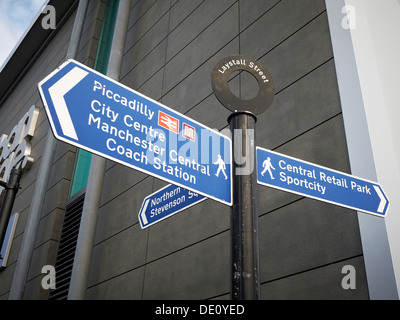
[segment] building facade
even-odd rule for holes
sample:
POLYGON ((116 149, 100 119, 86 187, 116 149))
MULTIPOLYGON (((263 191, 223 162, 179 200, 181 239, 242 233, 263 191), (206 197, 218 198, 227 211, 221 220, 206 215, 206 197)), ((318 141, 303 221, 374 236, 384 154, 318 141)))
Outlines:
MULTIPOLYGON (((218 61, 227 56, 242 54, 259 60, 273 77, 276 94, 272 107, 257 117, 256 134, 258 146, 337 170, 381 182, 391 201, 387 220, 315 200, 258 185, 259 241, 261 299, 398 299, 396 280, 396 259, 398 255, 395 234, 398 191, 388 180, 399 172, 396 127, 392 119, 395 108, 383 106, 378 110, 371 105, 374 97, 368 97, 368 76, 362 51, 364 26, 372 27, 369 15, 373 11, 371 0, 362 5, 356 1, 292 0, 132 0, 130 8, 119 82, 209 127, 221 130, 228 128, 227 118, 231 114, 216 99, 211 86, 211 72, 218 61), (390 154, 384 157, 394 168, 390 175, 377 143, 378 135, 385 137, 390 154), (356 9, 357 27, 352 26, 351 9, 356 9), (386 118, 373 118, 382 109, 386 118), (348 288, 349 281, 356 285, 348 288)), ((56 29, 44 29, 42 25, 43 14, 39 16, 3 67, 0 74, 0 132, 3 136, 0 178, 6 182, 16 148, 11 147, 14 128, 21 122, 27 162, 13 209, 18 214, 7 260, 0 274, 0 299, 66 299, 75 284, 71 281, 75 256, 91 165, 92 155, 62 142, 55 142, 50 162, 45 163, 52 132, 36 85, 65 61, 70 53, 71 41, 82 1, 48 1, 57 11, 56 29), (55 290, 44 284, 46 266, 54 266, 56 271, 55 290), (26 134, 26 113, 37 111, 31 132, 26 134), (45 189, 41 198, 37 195, 41 186, 45 189)), ((144 198, 168 183, 107 159, 101 191, 84 299, 230 299, 230 207, 209 199, 144 230, 139 226, 138 213, 144 198)), ((118 8, 125 0, 90 0, 84 11, 84 18, 74 59, 106 75, 118 18, 118 8)), ((230 80, 231 91, 248 99, 255 95, 252 79, 242 74, 230 80)), ((392 5, 393 21, 400 10, 398 1, 387 0, 380 8, 382 16, 392 5)), ((373 68, 378 73, 389 70, 376 63, 373 68)), ((382 90, 380 98, 388 103, 388 95, 382 90)), ((375 49, 375 39, 371 35, 370 46, 375 49)), ((381 47, 380 58, 384 59, 386 51, 381 47)))

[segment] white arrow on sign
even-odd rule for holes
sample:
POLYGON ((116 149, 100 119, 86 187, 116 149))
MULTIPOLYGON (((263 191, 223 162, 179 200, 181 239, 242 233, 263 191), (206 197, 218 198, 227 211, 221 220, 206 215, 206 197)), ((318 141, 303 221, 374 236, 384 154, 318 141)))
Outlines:
POLYGON ((381 200, 377 210, 379 213, 383 213, 386 205, 387 201, 381 190, 376 186, 375 185, 373 186, 378 195, 380 199, 381 200))
POLYGON ((146 212, 148 204, 150 200, 150 198, 148 198, 145 202, 143 206, 143 210, 141 210, 141 215, 140 215, 142 219, 144 225, 147 225, 148 223, 147 217, 146 216, 146 212))
POLYGON ((72 139, 79 140, 76 133, 72 120, 65 101, 64 96, 81 81, 89 74, 85 71, 77 67, 75 67, 63 77, 52 86, 49 89, 49 93, 51 97, 54 102, 54 107, 58 118, 64 120, 59 123, 64 134, 72 139))

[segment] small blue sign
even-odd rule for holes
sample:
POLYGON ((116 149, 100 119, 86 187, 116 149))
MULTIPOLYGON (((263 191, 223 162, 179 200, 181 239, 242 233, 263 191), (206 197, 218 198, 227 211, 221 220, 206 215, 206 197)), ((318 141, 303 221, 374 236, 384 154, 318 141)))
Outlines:
POLYGON ((138 216, 141 227, 144 229, 179 212, 207 199, 207 198, 198 194, 175 185, 169 185, 146 197, 144 200, 138 216))
POLYGON ((14 234, 16 229, 19 213, 15 213, 10 217, 6 231, 6 232, 3 243, 1 247, 0 254, 0 271, 6 267, 7 265, 8 260, 12 244, 14 238, 14 234))
POLYGON ((39 83, 38 87, 55 137, 60 140, 93 153, 203 195, 225 204, 232 205, 232 155, 230 138, 187 117, 73 60, 69 60, 39 83))
POLYGON ((290 192, 337 205, 375 215, 385 218, 389 205, 389 201, 382 188, 379 184, 344 173, 284 155, 271 151, 257 147, 257 180, 259 184, 290 192))

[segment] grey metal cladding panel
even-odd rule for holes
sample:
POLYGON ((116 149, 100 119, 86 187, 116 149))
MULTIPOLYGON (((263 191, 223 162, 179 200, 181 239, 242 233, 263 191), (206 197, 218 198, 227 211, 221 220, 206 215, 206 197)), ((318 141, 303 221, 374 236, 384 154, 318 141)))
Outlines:
POLYGON ((87 289, 86 300, 140 300, 142 297, 143 286, 143 282, 145 267, 141 267, 128 272, 96 285, 87 289))
MULTIPOLYGON (((343 121, 340 114, 328 121, 292 140, 276 150, 281 153, 341 171, 346 172, 350 170, 343 127, 343 121)), ((300 198, 300 196, 262 186, 258 186, 259 202, 259 212, 262 214, 276 209, 300 198)))
POLYGON ((175 215, 149 228, 149 234, 147 258, 147 262, 169 254, 219 233, 229 229, 230 215, 230 207, 216 202, 212 200, 207 200, 175 215))
MULTIPOLYGON (((149 50, 143 43, 150 45, 150 49, 154 47, 154 42, 158 43, 167 36, 168 28, 168 22, 169 16, 168 11, 170 7, 169 1, 156 1, 149 9, 127 32, 126 40, 124 52, 129 55, 133 53, 128 52, 135 52, 134 48, 134 47, 138 48, 145 47, 146 50, 149 50), (146 39, 143 42, 142 38, 146 39)), ((142 51, 139 54, 135 53, 135 59, 143 58, 143 54, 140 54, 142 51)), ((146 55, 148 51, 144 51, 144 55, 146 55)), ((125 73, 121 73, 122 78, 125 73)), ((136 8, 131 9, 136 11, 136 8)))
POLYGON ((113 199, 127 190, 142 180, 147 177, 147 175, 137 170, 121 165, 115 165, 108 170, 105 174, 100 205, 102 206, 109 201, 113 199))
POLYGON ((96 19, 91 26, 83 36, 82 36, 80 44, 80 49, 75 58, 75 60, 83 62, 89 58, 93 59, 97 58, 96 57, 98 46, 98 34, 101 30, 102 25, 102 21, 96 19))
POLYGON ((224 232, 213 237, 148 264, 146 268, 143 299, 181 299, 185 300, 196 299, 205 299, 228 293, 230 289, 229 286, 229 259, 230 254, 229 243, 229 232, 224 232))
POLYGON ((117 197, 100 207, 98 216, 97 231, 96 229, 95 244, 96 244, 120 232, 129 226, 138 223, 138 216, 139 210, 145 197, 149 195, 153 192, 153 178, 149 176, 149 177, 131 187, 117 196, 117 197))
MULTIPOLYGON (((172 30, 168 36, 168 41, 167 62, 171 59, 179 52, 197 37, 203 33, 221 15, 234 4, 235 1, 231 0, 206 0, 191 13, 176 29, 172 30)), ((231 30, 238 34, 237 19, 237 10, 236 12, 236 16, 232 17, 230 21, 224 21, 216 35, 222 35, 223 30, 231 30), (237 24, 233 26, 231 23, 237 24)), ((175 19, 177 10, 181 9, 181 6, 177 5, 171 9, 171 19, 175 19)), ((170 25, 175 26, 178 22, 171 20, 170 25)))
POLYGON ((288 276, 357 256, 362 254, 361 243, 358 230, 357 215, 352 211, 315 200, 304 198, 265 215, 260 218, 259 223, 260 245, 260 271, 262 283, 288 276))
MULTIPOLYGON (((359 255, 362 255, 362 251, 358 226, 358 218, 354 211, 332 205, 264 187, 258 186, 260 214, 270 212, 260 217, 260 249, 262 281, 267 281, 288 276, 359 255)), ((308 131, 280 147, 276 151, 342 171, 349 172, 349 166, 342 118, 340 114, 335 117, 308 131)), ((362 282, 364 286, 365 276, 362 282)))
MULTIPOLYGON (((323 13, 292 35, 259 60, 270 73, 274 81, 275 89, 278 93, 283 89, 299 79, 333 57, 328 24, 326 13, 323 13)), ((332 88, 337 91, 337 87, 333 84, 332 88)), ((246 48, 242 50, 246 53, 246 48)))
POLYGON ((4 300, 8 299, 8 293, 9 293, 12 282, 16 264, 14 263, 13 263, 3 270, 0 274, 0 300, 4 300))
POLYGON ((272 188, 266 187, 261 185, 257 185, 259 216, 289 204, 302 198, 302 196, 284 191, 279 190, 272 188))
POLYGON ((140 91, 140 87, 160 70, 164 67, 165 59, 165 54, 166 50, 167 40, 165 39, 159 44, 147 55, 132 69, 129 72, 125 72, 126 75, 122 78, 121 77, 121 82, 133 89, 140 91))
POLYGON ((43 217, 52 211, 57 208, 65 209, 66 203, 70 188, 70 184, 69 180, 62 179, 55 185, 51 188, 47 190, 44 203, 41 217, 43 217))
MULTIPOLYGON (((203 4, 204 0, 179 1, 179 0, 171 7, 170 18, 169 29, 171 31, 178 27, 183 21, 188 20, 190 16, 199 6, 203 4)), ((203 19, 208 19, 208 17, 203 17, 203 19)), ((218 5, 218 4, 219 3, 215 2, 214 3, 218 5)))
MULTIPOLYGON (((31 140, 31 145, 33 149, 37 147, 37 145, 41 143, 43 144, 43 140, 44 140, 48 133, 50 128, 49 123, 45 110, 41 107, 41 103, 39 104, 35 104, 40 110, 39 116, 37 120, 35 132, 33 137, 31 140)), ((34 156, 35 161, 37 160, 36 159, 40 158, 42 154, 42 149, 39 149, 37 153, 36 152, 36 157, 34 156)), ((39 96, 38 99, 40 99, 39 96)))
MULTIPOLYGON (((132 1, 132 5, 130 15, 129 23, 128 28, 133 28, 131 27, 137 23, 137 21, 159 0, 135 0, 137 1, 132 1)), ((167 1, 161 1, 164 2, 169 2, 167 1)))
MULTIPOLYGON (((55 152, 53 160, 53 164, 58 161, 58 160, 64 156, 69 152, 76 153, 76 150, 77 148, 69 144, 59 141, 57 141, 56 149, 55 152)), ((50 130, 49 133, 49 134, 53 134, 50 130)), ((74 162, 74 159, 71 160, 74 162)), ((72 165, 74 164, 69 164, 72 165)))
MULTIPOLYGON (((150 52, 160 44, 166 37, 168 33, 168 15, 165 15, 160 18, 137 42, 126 51, 122 64, 121 71, 121 78, 125 77, 125 75, 147 56, 150 52)), ((130 34, 128 31, 127 38, 127 42, 131 37, 135 37, 134 33, 130 34)), ((133 31, 137 31, 135 30, 139 27, 135 27, 133 31)))
POLYGON ((41 282, 43 278, 43 274, 41 272, 43 265, 54 265, 56 260, 56 255, 58 246, 58 242, 49 240, 45 243, 39 247, 34 249, 30 267, 28 276, 28 280, 26 284, 25 289, 22 300, 48 300, 49 291, 42 288, 41 282))
POLYGON ((245 1, 240 1, 240 30, 242 31, 245 29, 256 20, 260 17, 267 11, 282 0, 262 0, 264 1, 256 0, 247 0, 245 1))
POLYGON ((20 211, 19 212, 19 216, 17 225, 14 236, 14 239, 19 238, 21 238, 18 243, 17 248, 11 248, 11 252, 13 252, 14 249, 16 253, 15 256, 15 261, 17 258, 19 250, 19 246, 22 241, 22 237, 24 230, 24 226, 28 215, 29 209, 28 207, 27 209, 20 211), (17 249, 18 247, 18 251, 17 249))
POLYGON ((309 161, 336 170, 348 173, 350 172, 350 167, 349 163, 342 115, 340 114, 325 122, 311 130, 306 132, 297 138, 292 140, 276 150, 278 152, 304 160, 309 161))
MULTIPOLYGON (((34 191, 34 184, 26 185, 27 184, 22 184, 24 181, 24 176, 22 176, 21 183, 21 187, 22 189, 18 192, 13 208, 13 212, 22 212, 22 211, 27 209, 30 205, 32 200, 32 195, 34 191)), ((19 219, 18 224, 21 223, 21 219, 20 221, 19 219)))
MULTIPOLYGON (((23 236, 20 230, 18 229, 19 223, 24 224, 26 220, 27 216, 27 210, 23 210, 25 211, 19 212, 19 214, 18 221, 13 240, 7 263, 7 268, 12 264, 13 264, 18 260, 18 256, 22 241, 23 236), (19 218, 23 220, 20 222, 19 218)), ((1 282, 2 281, 0 277, 0 284, 1 282)))
POLYGON ((138 40, 159 20, 165 15, 169 15, 170 3, 171 2, 159 0, 152 4, 149 8, 140 18, 133 27, 135 30, 135 34, 138 40))
POLYGON ((67 151, 66 153, 53 164, 51 170, 48 183, 48 188, 52 187, 63 179, 65 179, 70 180, 73 172, 76 152, 67 151))
POLYGON ((83 47, 85 47, 87 42, 91 40, 91 38, 95 38, 95 39, 99 40, 101 33, 102 25, 102 21, 106 7, 105 3, 98 1, 92 1, 97 4, 91 11, 89 7, 86 16, 80 41, 80 45, 79 49, 82 50, 83 47))
POLYGON ((32 279, 41 275, 41 270, 44 265, 53 265, 55 264, 58 245, 58 242, 50 240, 42 244, 41 246, 37 247, 33 250, 33 254, 31 260, 27 281, 32 280, 32 279))
MULTIPOLYGON (((164 89, 166 93, 195 70, 237 36, 238 30, 238 23, 237 19, 238 11, 238 5, 236 4, 231 7, 188 45, 166 64, 165 73, 164 89)), ((172 44, 168 43, 168 49, 172 44)))
POLYGON ((232 112, 222 106, 220 102, 216 99, 215 95, 210 95, 202 101, 194 108, 189 111, 186 115, 195 120, 211 128, 218 130, 228 126, 228 122, 227 121, 228 117, 232 112))
MULTIPOLYGON (((213 94, 211 84, 211 72, 218 61, 224 57, 232 54, 232 52, 238 52, 239 44, 238 37, 224 47, 213 56, 194 71, 188 74, 184 80, 182 81, 170 91, 163 96, 162 102, 168 106, 180 112, 185 113, 190 109, 191 109, 207 97, 213 94)), ((212 113, 207 116, 212 116, 212 113)))
POLYGON ((284 279, 267 283, 261 286, 261 297, 265 300, 330 300, 354 300, 369 299, 368 290, 365 280, 364 260, 361 256, 356 258, 347 260, 323 267, 304 273, 297 274, 284 279), (356 273, 355 283, 357 289, 352 289, 344 290, 341 284, 343 279, 347 274, 342 274, 342 268, 346 265, 354 266, 356 273))
POLYGON ((337 89, 336 77, 333 59, 326 63, 277 94, 271 107, 265 112, 259 116, 256 131, 258 146, 273 149, 281 145, 327 120, 335 116, 341 112, 340 101, 339 95, 337 89))
POLYGON ((278 45, 288 37, 313 19, 321 13, 325 11, 325 4, 324 0, 305 0, 301 1, 283 0, 267 12, 253 24, 241 33, 241 51, 250 57, 259 58, 278 45))
POLYGON ((94 246, 92 256, 88 285, 89 287, 112 278, 119 275, 137 268, 144 265, 146 253, 147 231, 142 231, 140 228, 139 223, 124 230, 112 237, 105 240, 94 246))
POLYGON ((47 215, 42 219, 40 221, 39 227, 35 241, 35 247, 39 246, 50 240, 59 241, 60 239, 63 223, 64 219, 65 211, 61 209, 55 209, 54 211, 47 215))
POLYGON ((139 88, 138 89, 139 92, 157 101, 161 99, 162 95, 162 83, 163 81, 164 69, 162 69, 155 74, 139 88))

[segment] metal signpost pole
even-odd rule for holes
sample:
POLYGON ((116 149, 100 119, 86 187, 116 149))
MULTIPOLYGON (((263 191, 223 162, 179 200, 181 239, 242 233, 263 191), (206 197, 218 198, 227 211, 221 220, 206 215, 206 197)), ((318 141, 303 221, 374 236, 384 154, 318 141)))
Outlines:
POLYGON ((256 161, 255 123, 257 115, 265 111, 272 103, 275 91, 272 79, 267 70, 257 61, 245 56, 239 55, 227 57, 219 61, 212 72, 212 85, 215 96, 225 107, 233 112, 228 119, 232 135, 233 163, 233 203, 231 217, 231 296, 232 300, 260 300, 259 254, 258 237, 258 223, 256 161), (242 100, 231 92, 228 83, 231 72, 243 70, 254 76, 258 83, 259 89, 257 96, 249 100, 242 100))
POLYGON ((230 115, 229 119, 232 136, 234 159, 242 158, 241 164, 234 160, 233 169, 233 204, 231 218, 231 286, 231 298, 234 300, 258 300, 260 296, 259 267, 258 230, 258 212, 256 196, 257 192, 256 188, 257 180, 254 168, 255 144, 255 128, 256 118, 252 113, 246 112, 237 112, 230 115))

